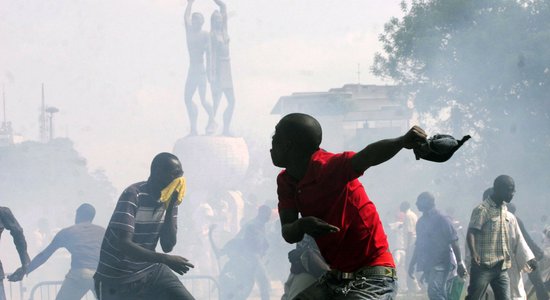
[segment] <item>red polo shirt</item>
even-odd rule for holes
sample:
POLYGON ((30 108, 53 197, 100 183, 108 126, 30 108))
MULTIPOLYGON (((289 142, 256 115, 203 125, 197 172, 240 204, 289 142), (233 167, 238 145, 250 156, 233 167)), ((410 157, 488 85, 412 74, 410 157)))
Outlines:
POLYGON ((361 175, 354 171, 351 164, 351 158, 356 153, 348 152, 337 154, 330 153, 323 150, 319 150, 312 155, 306 174, 302 180, 297 182, 287 174, 285 170, 280 173, 277 179, 278 188, 279 210, 286 209, 297 209, 303 217, 314 216, 340 228, 338 233, 330 233, 315 240, 323 256, 332 268, 344 272, 352 272, 366 266, 383 266, 396 267, 389 249, 387 238, 374 203, 370 201, 362 185, 357 179, 361 175))

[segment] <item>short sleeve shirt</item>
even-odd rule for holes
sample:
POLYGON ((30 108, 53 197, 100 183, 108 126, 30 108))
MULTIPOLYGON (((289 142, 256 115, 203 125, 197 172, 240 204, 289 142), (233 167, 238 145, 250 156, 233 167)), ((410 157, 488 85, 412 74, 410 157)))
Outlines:
POLYGON ((104 227, 89 223, 79 223, 64 229, 57 233, 52 242, 53 245, 66 248, 71 254, 71 268, 79 269, 83 268, 95 270, 98 264, 101 245, 105 232, 104 227))
POLYGON ((416 235, 416 225, 418 218, 414 212, 409 209, 405 213, 403 224, 403 230, 405 234, 410 233, 414 236, 416 235))
POLYGON ((453 254, 451 246, 453 242, 458 240, 458 235, 449 217, 442 214, 435 208, 426 212, 421 216, 416 225, 417 237, 415 247, 415 251, 417 258, 417 263, 419 270, 426 272, 437 266, 450 267, 453 261, 452 256, 453 254))
POLYGON ((497 206, 490 197, 486 199, 472 211, 469 228, 476 229, 480 232, 475 235, 475 244, 476 250, 481 260, 481 264, 490 268, 494 266, 498 263, 503 262, 502 269, 507 269, 511 267, 511 262, 508 239, 508 224, 507 209, 505 205, 497 206))
POLYGON ((396 267, 389 249, 386 235, 374 203, 369 199, 362 185, 357 179, 361 175, 353 170, 351 163, 351 159, 355 153, 347 152, 336 154, 330 153, 320 149, 312 155, 305 177, 298 182, 284 171, 280 173, 277 179, 278 186, 279 210, 292 209, 299 211, 302 217, 314 216, 340 228, 339 232, 331 233, 316 239, 317 244, 323 256, 331 268, 346 272, 353 272, 363 267, 370 266, 383 266, 396 267))
MULTIPOLYGON (((161 228, 164 222, 165 212, 164 204, 150 195, 148 186, 146 182, 141 182, 130 186, 123 192, 119 199, 106 231, 102 244, 99 264, 94 278, 107 282, 126 283, 135 281, 143 278, 151 271, 155 269, 156 264, 137 260, 128 256, 115 246, 118 238, 116 232, 119 230, 131 232, 133 235, 132 241, 144 248, 154 251, 159 241, 161 228)), ((177 218, 177 207, 174 207, 174 218, 177 218)))

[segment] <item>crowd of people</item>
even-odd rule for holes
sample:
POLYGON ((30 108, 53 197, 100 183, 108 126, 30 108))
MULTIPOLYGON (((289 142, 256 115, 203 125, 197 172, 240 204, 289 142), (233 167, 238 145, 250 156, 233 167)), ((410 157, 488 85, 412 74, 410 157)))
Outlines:
MULTIPOLYGON (((247 299, 256 284, 261 300, 271 298, 271 273, 266 261, 273 239, 297 245, 286 254, 290 268, 285 277, 283 299, 397 299, 399 273, 402 291, 412 295, 425 293, 429 299, 458 299, 466 284, 466 299, 484 299, 491 296, 495 299, 527 299, 529 292, 539 299, 548 299, 550 229, 545 228, 543 244, 539 245, 530 235, 511 202, 515 193, 515 182, 509 175, 500 175, 483 195, 482 200, 472 211, 465 236, 460 237, 455 221, 438 209, 435 195, 427 191, 418 195, 415 205, 422 216, 417 216, 406 201, 399 205, 399 220, 395 223, 380 218, 374 202, 370 200, 358 178, 368 170, 391 159, 403 149, 417 149, 429 142, 423 128, 415 126, 402 136, 373 142, 358 152, 331 153, 321 148, 322 130, 318 121, 309 115, 294 112, 282 118, 276 126, 270 153, 273 165, 283 169, 276 178, 280 236, 271 239, 268 224, 272 224, 273 208, 266 205, 258 207, 254 218, 243 224, 237 234, 220 248, 212 238, 213 227, 205 227, 216 260, 226 262, 219 266, 219 299, 247 299), (391 237, 396 230, 401 236, 390 244, 386 230, 391 237), (523 274, 530 280, 524 285, 523 274)), ((95 208, 86 202, 76 209, 75 224, 59 231, 45 248, 31 260, 22 227, 8 208, 0 207, 0 230, 7 229, 12 235, 22 265, 7 278, 11 281, 19 281, 45 263, 58 248, 65 248, 71 253, 71 265, 56 299, 78 299, 91 290, 100 300, 119 299, 196 299, 176 274, 183 275, 200 263, 173 253, 177 243, 179 206, 185 196, 186 184, 181 163, 174 154, 161 153, 153 158, 148 179, 131 185, 122 192, 106 229, 93 223, 95 208), (158 243, 163 252, 156 252, 158 243)), ((0 300, 5 298, 3 283, 0 287, 0 300)), ((214 215, 204 205, 205 215, 214 215)))

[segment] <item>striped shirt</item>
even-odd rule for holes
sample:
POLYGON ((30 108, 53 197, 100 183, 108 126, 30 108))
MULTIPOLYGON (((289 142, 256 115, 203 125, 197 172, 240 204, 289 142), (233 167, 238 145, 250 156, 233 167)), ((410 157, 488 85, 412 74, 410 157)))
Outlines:
POLYGON ((485 200, 473 210, 468 228, 478 229, 479 233, 475 235, 475 244, 476 250, 481 260, 481 264, 490 268, 502 262, 502 270, 507 269, 511 267, 511 262, 508 239, 509 217, 508 219, 506 205, 497 206, 495 202, 490 197, 485 200))
MULTIPOLYGON (((141 182, 129 186, 122 194, 119 199, 106 231, 101 248, 99 264, 94 278, 103 281, 109 282, 124 283, 133 282, 141 279, 154 269, 157 264, 153 263, 138 261, 125 255, 122 251, 116 247, 118 238, 117 234, 117 230, 127 231, 133 234, 132 241, 144 248, 154 251, 159 241, 161 228, 164 222, 165 212, 165 206, 157 199, 151 196, 146 182, 141 182)), ((177 218, 177 207, 174 207, 174 217, 177 218)))

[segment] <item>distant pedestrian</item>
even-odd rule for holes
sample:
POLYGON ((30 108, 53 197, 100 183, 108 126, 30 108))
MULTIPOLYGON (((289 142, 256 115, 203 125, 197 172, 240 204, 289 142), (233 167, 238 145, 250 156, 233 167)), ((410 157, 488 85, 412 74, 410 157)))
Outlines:
POLYGON ((417 238, 408 273, 410 277, 414 277, 415 267, 418 267, 418 271, 423 272, 422 277, 427 284, 428 288, 427 293, 430 300, 447 300, 447 282, 452 272, 456 267, 458 275, 463 278, 466 274, 466 270, 462 258, 460 248, 458 242, 458 236, 450 218, 442 214, 435 206, 435 198, 430 192, 423 192, 417 198, 416 204, 418 209, 422 214, 416 225, 417 238))
POLYGON ((511 266, 511 258, 510 253, 508 227, 506 222, 507 212, 505 203, 509 203, 512 199, 515 193, 515 184, 512 178, 506 175, 500 175, 495 180, 493 186, 493 194, 488 197, 479 205, 473 210, 468 228, 467 238, 467 242, 472 258, 470 273, 470 282, 468 288, 467 300, 479 300, 484 295, 488 285, 490 285, 495 295, 495 298, 501 300, 507 300, 511 299, 510 290, 510 280, 507 271, 511 266))
MULTIPOLYGON (((89 291, 94 291, 94 285, 93 276, 96 270, 98 264, 101 245, 105 231, 103 227, 91 223, 95 216, 95 208, 91 205, 86 203, 79 206, 76 212, 75 225, 65 228, 58 232, 49 245, 32 260, 29 265, 26 272, 28 274, 36 269, 46 262, 57 249, 62 248, 66 248, 71 255, 71 267, 56 296, 56 300, 73 300, 80 299, 89 291)), ((25 274, 25 270, 22 267, 9 277, 10 281, 18 281, 22 279, 25 274)))

